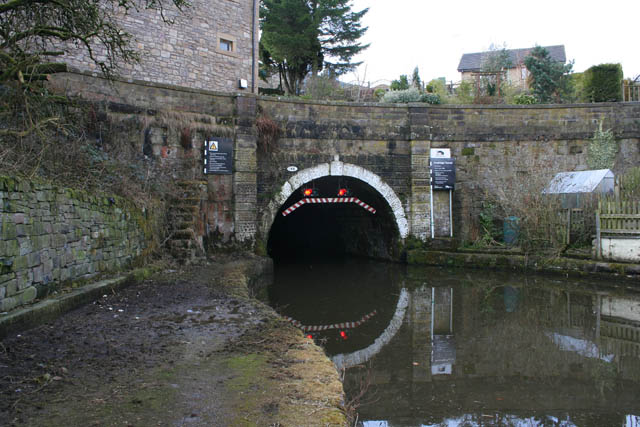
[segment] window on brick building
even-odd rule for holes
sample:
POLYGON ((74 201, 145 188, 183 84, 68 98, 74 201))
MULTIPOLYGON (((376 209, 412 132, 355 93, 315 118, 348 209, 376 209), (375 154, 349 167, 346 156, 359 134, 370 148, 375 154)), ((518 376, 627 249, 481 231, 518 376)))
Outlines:
POLYGON ((237 57, 237 51, 238 47, 237 40, 235 36, 231 34, 222 33, 218 33, 217 38, 216 51, 221 54, 230 56, 237 57))
POLYGON ((219 47, 220 45, 220 50, 228 52, 232 52, 234 51, 233 46, 233 41, 227 40, 222 38, 221 37, 219 47))

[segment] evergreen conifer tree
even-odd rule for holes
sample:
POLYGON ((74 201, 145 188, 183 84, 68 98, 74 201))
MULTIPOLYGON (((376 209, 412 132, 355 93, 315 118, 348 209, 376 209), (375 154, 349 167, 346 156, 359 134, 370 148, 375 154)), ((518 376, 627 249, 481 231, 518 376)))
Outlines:
POLYGON ((409 89, 410 85, 409 84, 407 75, 402 74, 404 75, 400 75, 399 79, 395 80, 393 80, 390 86, 391 91, 405 90, 409 89))
POLYGON ((571 80, 569 76, 572 70, 573 64, 571 63, 565 64, 561 62, 555 61, 550 57, 548 50, 540 46, 536 46, 527 57, 524 62, 530 74, 530 87, 535 97, 542 103, 561 103, 565 98, 571 94, 571 80))
POLYGON ((300 94, 304 78, 311 72, 317 74, 325 68, 333 76, 344 74, 361 63, 350 62, 354 56, 367 47, 358 41, 367 30, 360 22, 368 9, 357 12, 352 12, 347 0, 262 0, 260 12, 260 23, 262 32, 261 43, 275 65, 282 78, 286 91, 291 94, 300 94))
POLYGON ((412 76, 412 86, 418 89, 422 90, 422 83, 421 79, 419 75, 419 70, 417 66, 414 69, 412 76))

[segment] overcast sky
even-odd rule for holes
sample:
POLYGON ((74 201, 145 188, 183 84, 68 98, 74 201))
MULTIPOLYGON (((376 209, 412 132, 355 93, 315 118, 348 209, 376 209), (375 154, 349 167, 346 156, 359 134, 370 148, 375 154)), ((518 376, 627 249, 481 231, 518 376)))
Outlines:
POLYGON ((352 0, 352 10, 370 9, 363 19, 369 29, 362 40, 371 45, 365 52, 356 57, 355 61, 364 61, 357 71, 346 75, 341 79, 348 82, 360 81, 369 82, 373 85, 395 79, 401 74, 411 75, 415 66, 419 67, 421 78, 427 81, 440 76, 456 82, 461 78, 457 68, 462 53, 486 51, 492 43, 501 46, 505 43, 508 49, 564 44, 568 60, 575 60, 574 71, 581 72, 593 65, 604 63, 621 63, 625 77, 636 77, 640 72, 640 0, 537 0, 533 1, 463 0, 452 1, 408 0, 352 0))

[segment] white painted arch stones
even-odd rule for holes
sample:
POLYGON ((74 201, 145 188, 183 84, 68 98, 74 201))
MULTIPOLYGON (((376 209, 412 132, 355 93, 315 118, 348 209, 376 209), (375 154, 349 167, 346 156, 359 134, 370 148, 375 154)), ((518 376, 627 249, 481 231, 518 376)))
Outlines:
POLYGON ((263 230, 268 231, 272 224, 276 214, 279 209, 296 190, 307 183, 320 178, 330 176, 343 176, 358 179, 366 183, 375 189, 383 197, 390 207, 396 222, 399 234, 402 239, 407 238, 409 231, 409 227, 402 203, 391 187, 387 184, 377 175, 363 167, 352 164, 342 162, 339 160, 335 160, 330 163, 325 163, 299 171, 288 179, 282 186, 280 191, 270 203, 268 216, 263 223, 263 230))

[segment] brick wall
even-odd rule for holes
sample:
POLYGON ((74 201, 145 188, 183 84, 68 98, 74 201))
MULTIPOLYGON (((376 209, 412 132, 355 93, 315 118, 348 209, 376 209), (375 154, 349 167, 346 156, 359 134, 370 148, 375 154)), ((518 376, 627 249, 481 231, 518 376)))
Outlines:
MULTIPOLYGON (((295 166, 301 171, 318 165, 331 163, 337 155, 342 163, 358 165, 378 176, 392 189, 401 201, 407 217, 412 193, 412 147, 410 139, 412 132, 409 122, 408 108, 381 104, 356 104, 321 102, 285 101, 266 98, 258 100, 259 111, 280 125, 283 132, 276 145, 269 153, 258 150, 258 195, 278 194, 282 186, 294 174, 286 170, 286 166, 295 166)), ((260 215, 272 215, 268 208, 270 198, 258 197, 260 215)), ((268 233, 269 221, 262 221, 264 234, 268 233)))
MULTIPOLYGON (((454 236, 464 239, 474 238, 472 226, 483 200, 505 181, 520 179, 544 179, 557 172, 587 169, 588 145, 600 121, 615 132, 619 148, 613 172, 620 173, 640 163, 640 105, 627 103, 515 106, 432 106, 416 105, 354 104, 321 102, 286 101, 263 98, 258 101, 260 110, 280 124, 283 134, 273 155, 263 157, 259 165, 258 194, 273 194, 287 180, 286 165, 294 165, 301 169, 330 161, 337 153, 342 161, 360 165, 381 176, 401 198, 410 224, 410 234, 422 238, 429 234, 428 148, 450 148, 457 162, 457 181, 453 201, 454 236)), ((436 235, 449 235, 448 193, 436 193, 436 235)))
MULTIPOLYGON (((104 80, 71 73, 65 79, 57 75, 58 87, 95 101, 105 102, 114 114, 146 116, 150 123, 162 110, 207 115, 212 123, 228 126, 236 145, 233 176, 202 176, 198 154, 194 151, 191 159, 199 166, 193 170, 190 179, 208 180, 208 198, 203 230, 213 241, 222 244, 236 240, 250 240, 255 232, 267 233, 271 224, 265 212, 283 185, 293 175, 285 169, 293 164, 300 170, 332 162, 337 154, 341 162, 359 165, 379 176, 392 188, 402 202, 412 235, 423 238, 429 235, 430 207, 428 165, 429 148, 449 147, 457 162, 457 183, 453 201, 454 237, 473 238, 471 226, 486 193, 495 189, 496 179, 512 180, 526 176, 537 176, 540 169, 547 173, 587 169, 588 145, 599 122, 615 131, 619 146, 614 172, 618 174, 640 163, 640 103, 612 103, 569 105, 499 106, 400 105, 283 100, 270 97, 238 96, 153 83, 117 82, 112 85, 104 80), (280 126, 282 133, 274 150, 267 152, 259 146, 254 120, 261 115, 267 115, 280 126)), ((159 137, 154 140, 154 153, 160 153, 160 144, 176 148, 170 152, 180 161, 182 152, 176 136, 156 126, 159 137)), ((448 235, 448 221, 441 221, 437 234, 448 235)), ((141 147, 142 141, 139 134, 131 143, 141 147)), ((446 215, 444 203, 439 214, 446 215)), ((194 140, 194 147, 203 142, 194 140)))
POLYGON ((614 131, 619 145, 613 172, 619 174, 640 163, 640 105, 617 103, 599 104, 515 106, 455 107, 436 107, 428 109, 425 113, 433 133, 431 148, 450 148, 452 156, 456 158, 456 186, 453 211, 455 236, 468 240, 476 239, 478 231, 473 227, 484 199, 494 195, 504 186, 513 186, 514 182, 526 182, 522 189, 541 188, 557 172, 588 169, 588 146, 601 119, 605 129, 610 128, 614 131))
MULTIPOLYGON (((141 56, 139 64, 123 64, 120 73, 124 78, 202 89, 230 92, 240 91, 238 84, 239 79, 247 80, 249 87, 244 91, 257 93, 257 0, 193 0, 190 7, 181 12, 169 5, 164 12, 166 18, 175 22, 171 25, 164 23, 159 11, 152 10, 130 11, 117 17, 117 22, 124 30, 133 35, 132 46, 141 56), (225 51, 220 49, 220 39, 232 42, 234 51, 225 51)), ((63 59, 70 67, 84 71, 99 71, 85 50, 71 47, 71 53, 63 59)), ((96 48, 98 58, 104 60, 104 52, 96 48)))
POLYGON ((129 203, 121 199, 95 195, 80 191, 54 187, 50 184, 0 177, 0 313, 33 300, 74 281, 127 266, 143 253, 149 242, 144 230, 147 223, 146 216, 129 203))
POLYGON ((598 103, 597 104, 504 106, 434 106, 422 109, 432 133, 434 141, 466 141, 470 142, 493 141, 542 141, 587 139, 592 137, 600 119, 604 119, 603 128, 613 128, 618 138, 637 138, 640 130, 640 103, 598 103))
MULTIPOLYGON (((111 135, 111 139, 125 140, 141 154, 147 156, 164 167, 165 173, 170 175, 176 181, 207 181, 206 199, 201 202, 202 208, 195 220, 195 232, 202 237, 208 247, 217 247, 231 243, 235 240, 235 189, 245 187, 234 187, 235 175, 204 175, 202 169, 202 148, 204 140, 210 136, 222 136, 236 139, 236 132, 251 146, 251 122, 235 129, 238 121, 237 95, 154 83, 117 81, 113 82, 79 73, 56 74, 52 84, 57 91, 89 100, 104 109, 109 120, 115 123, 127 121, 134 117, 141 123, 142 129, 111 135), (192 137, 192 147, 183 147, 180 130, 184 128, 190 128, 192 137), (144 146, 147 142, 151 146, 145 151, 144 146)), ((251 150, 243 150, 237 156, 237 162, 244 162, 244 156, 251 156, 251 150)), ((252 114, 249 108, 247 114, 252 114)))

